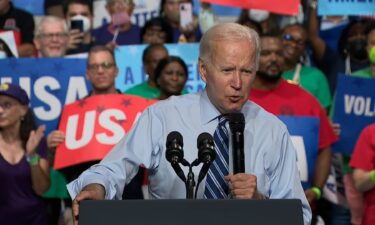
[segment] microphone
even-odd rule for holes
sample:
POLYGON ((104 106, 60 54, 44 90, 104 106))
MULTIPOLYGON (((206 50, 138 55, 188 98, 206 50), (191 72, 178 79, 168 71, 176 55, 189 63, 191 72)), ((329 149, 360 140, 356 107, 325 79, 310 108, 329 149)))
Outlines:
POLYGON ((229 124, 232 135, 232 142, 233 164, 233 170, 234 174, 239 173, 244 173, 245 171, 244 154, 244 137, 245 119, 243 114, 241 113, 233 113, 228 115, 229 124))
POLYGON ((198 179, 198 183, 200 183, 206 175, 212 162, 213 162, 216 157, 215 146, 214 141, 212 135, 206 132, 204 132, 199 135, 197 139, 198 157, 199 162, 203 162, 203 165, 199 174, 198 179))
POLYGON ((184 154, 183 151, 183 140, 182 136, 179 132, 175 131, 168 133, 166 144, 166 159, 171 163, 172 167, 176 173, 180 178, 182 180, 186 183, 186 178, 179 164, 179 163, 183 161, 184 154))

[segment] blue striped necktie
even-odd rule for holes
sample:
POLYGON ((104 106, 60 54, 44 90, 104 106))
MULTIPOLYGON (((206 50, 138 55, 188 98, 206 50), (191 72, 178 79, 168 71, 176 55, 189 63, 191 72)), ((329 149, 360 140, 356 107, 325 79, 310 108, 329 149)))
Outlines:
POLYGON ((227 119, 223 116, 218 116, 219 122, 214 134, 215 150, 217 155, 215 159, 210 166, 206 180, 205 190, 204 194, 204 198, 209 199, 222 199, 227 198, 228 194, 228 183, 224 180, 224 176, 228 175, 229 171, 229 148, 228 143, 229 145, 228 131, 225 126, 227 119))

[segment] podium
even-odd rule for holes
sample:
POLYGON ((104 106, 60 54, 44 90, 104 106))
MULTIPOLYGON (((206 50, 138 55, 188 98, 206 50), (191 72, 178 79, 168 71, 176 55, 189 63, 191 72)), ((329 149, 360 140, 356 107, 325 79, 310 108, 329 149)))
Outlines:
POLYGON ((79 225, 303 225, 302 202, 297 199, 281 199, 259 200, 207 200, 203 199, 197 200, 175 199, 169 200, 111 200, 93 201, 89 200, 81 202, 80 207, 79 225))

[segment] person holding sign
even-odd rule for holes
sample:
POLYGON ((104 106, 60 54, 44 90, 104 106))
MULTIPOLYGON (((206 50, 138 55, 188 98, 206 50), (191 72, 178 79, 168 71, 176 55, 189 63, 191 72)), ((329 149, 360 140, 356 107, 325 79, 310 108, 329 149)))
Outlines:
POLYGON ((5 83, 0 85, 0 178, 1 182, 0 203, 0 219, 4 224, 11 224, 47 225, 47 207, 41 196, 50 187, 49 164, 47 157, 48 152, 45 140, 43 138, 45 126, 40 126, 36 129, 32 112, 28 105, 29 99, 25 91, 18 86, 13 84, 5 83))
POLYGON ((374 215, 375 205, 374 201, 375 195, 375 141, 375 124, 371 124, 364 129, 361 134, 357 142, 350 162, 350 166, 354 169, 353 175, 354 185, 357 190, 364 193, 364 213, 362 221, 362 225, 371 225, 375 224, 375 213, 374 215))
MULTIPOLYGON (((199 59, 199 70, 201 77, 206 84, 205 92, 171 97, 166 100, 159 101, 144 111, 128 134, 120 141, 100 163, 87 170, 77 179, 67 186, 73 200, 73 212, 76 219, 79 214, 80 202, 86 199, 120 199, 123 191, 123 186, 131 180, 138 170, 141 164, 149 170, 149 186, 150 198, 186 198, 185 184, 175 173, 172 167, 166 158, 166 144, 167 136, 174 131, 179 131, 184 139, 184 157, 191 162, 198 157, 198 151, 196 145, 198 136, 203 132, 216 133, 215 143, 222 145, 220 152, 225 149, 217 134, 227 128, 225 114, 242 112, 245 118, 244 139, 252 141, 245 143, 244 151, 246 167, 244 172, 233 174, 232 166, 223 171, 223 175, 216 173, 223 189, 215 198, 256 199, 272 198, 277 199, 298 199, 302 201, 304 224, 309 225, 311 220, 311 211, 303 191, 296 164, 296 153, 286 128, 277 118, 249 100, 250 88, 256 73, 260 50, 259 37, 255 31, 235 23, 222 23, 214 26, 207 31, 201 39, 199 59)), ((213 188, 212 180, 204 179, 197 192, 197 198, 210 198, 210 191, 209 187, 213 188)), ((199 168, 193 166, 194 173, 199 174, 199 168)))
MULTIPOLYGON (((268 111, 276 115, 299 116, 310 116, 320 118, 319 133, 319 149, 316 160, 312 162, 315 166, 314 176, 312 180, 304 180, 306 184, 305 194, 311 206, 314 206, 316 200, 320 198, 322 194, 322 189, 325 183, 329 173, 331 156, 330 145, 334 143, 337 139, 331 127, 325 112, 317 100, 310 94, 298 86, 294 84, 289 83, 281 77, 283 62, 284 64, 282 42, 278 35, 265 35, 261 37, 261 49, 259 64, 259 68, 251 92, 250 99, 263 107, 268 111)), ((309 162, 313 159, 304 159, 309 162)))

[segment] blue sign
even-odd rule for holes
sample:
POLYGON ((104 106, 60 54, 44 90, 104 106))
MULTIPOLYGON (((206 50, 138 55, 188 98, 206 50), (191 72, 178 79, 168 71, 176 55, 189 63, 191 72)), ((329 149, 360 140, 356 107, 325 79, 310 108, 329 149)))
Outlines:
POLYGON ((291 137, 292 141, 297 152, 297 163, 303 188, 307 189, 312 186, 312 182, 315 174, 315 165, 318 153, 319 131, 319 117, 307 117, 278 116, 279 119, 286 125, 291 137))
POLYGON ((32 109, 38 125, 41 124, 46 124, 47 128, 46 133, 51 131, 57 129, 60 115, 64 105, 73 102, 86 96, 91 88, 85 77, 86 73, 86 59, 56 59, 46 58, 42 59, 28 58, 22 58, 20 59, 10 59, 0 60, 0 83, 12 83, 20 85, 28 94, 31 100, 32 109))
POLYGON ((341 152, 347 155, 351 155, 358 137, 364 127, 375 122, 375 79, 367 78, 363 78, 344 75, 340 75, 338 78, 335 101, 335 105, 333 117, 333 122, 341 124, 341 133, 338 141, 333 146, 333 150, 337 152, 341 152))
POLYGON ((43 15, 45 14, 44 9, 44 4, 45 0, 12 0, 12 4, 13 3, 15 7, 22 9, 29 12, 30 13, 35 16, 38 15, 43 15))
MULTIPOLYGON (((147 79, 142 63, 142 55, 146 45, 130 45, 128 46, 122 46, 116 49, 115 54, 116 62, 118 66, 119 70, 119 74, 116 80, 116 87, 122 91, 126 90, 133 86, 143 82, 147 80, 147 79)), ((169 55, 173 55, 181 57, 188 66, 188 80, 185 89, 190 93, 198 92, 204 89, 205 85, 201 79, 198 70, 198 64, 199 44, 167 44, 166 46, 169 52, 169 55)))
POLYGON ((374 15, 375 11, 375 1, 373 0, 319 0, 318 7, 318 15, 374 15))

